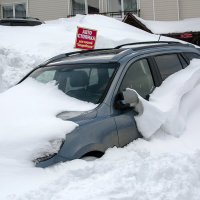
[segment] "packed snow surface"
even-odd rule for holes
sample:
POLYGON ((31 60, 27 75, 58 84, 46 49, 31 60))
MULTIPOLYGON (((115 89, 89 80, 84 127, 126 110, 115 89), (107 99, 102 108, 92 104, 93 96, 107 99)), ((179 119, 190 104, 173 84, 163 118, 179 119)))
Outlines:
MULTIPOLYGON (((87 199, 104 200, 116 199, 126 200, 130 199, 139 200, 200 200, 200 194, 200 138, 199 134, 200 126, 200 107, 199 103, 200 99, 199 73, 200 61, 196 60, 187 68, 166 79, 160 87, 155 89, 148 103, 140 98, 140 115, 136 117, 137 123, 143 134, 149 139, 139 139, 133 142, 126 147, 109 149, 103 157, 95 161, 89 162, 78 160, 60 164, 47 169, 34 168, 30 159, 36 148, 48 146, 48 141, 56 136, 62 137, 78 126, 70 121, 63 121, 55 117, 60 111, 68 109, 87 110, 92 109, 94 105, 78 101, 67 96, 60 92, 53 83, 46 84, 38 83, 31 79, 0 94, 0 105, 1 109, 0 116, 0 153, 0 199, 5 200, 75 200, 83 200, 87 199), (74 104, 81 105, 74 108, 74 104)), ((100 16, 91 16, 78 16, 74 18, 55 21, 36 27, 0 27, 0 83, 1 91, 5 90, 17 81, 32 68, 46 59, 57 54, 73 50, 77 25, 98 30, 97 48, 113 47, 123 43, 146 40, 157 40, 158 37, 141 31, 116 20, 100 16)))
POLYGON ((178 21, 159 21, 145 20, 136 16, 135 16, 138 20, 142 22, 146 27, 154 33, 157 34, 163 34, 176 33, 193 32, 199 32, 200 30, 200 18, 194 18, 186 19, 178 21))

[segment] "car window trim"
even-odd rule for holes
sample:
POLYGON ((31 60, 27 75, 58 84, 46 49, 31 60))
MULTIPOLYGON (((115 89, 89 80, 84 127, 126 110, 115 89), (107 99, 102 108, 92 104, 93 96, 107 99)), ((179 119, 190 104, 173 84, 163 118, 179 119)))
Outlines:
POLYGON ((180 60, 183 69, 185 69, 185 67, 184 67, 184 63, 182 62, 182 59, 187 63, 187 67, 189 64, 188 61, 185 58, 182 53, 181 53, 178 54, 179 60, 180 60), (181 59, 181 58, 183 58, 181 59))
POLYGON ((162 78, 159 70, 154 58, 152 57, 154 56, 149 56, 148 59, 149 60, 150 68, 152 75, 154 79, 154 81, 155 87, 159 87, 160 86, 162 82, 162 78))

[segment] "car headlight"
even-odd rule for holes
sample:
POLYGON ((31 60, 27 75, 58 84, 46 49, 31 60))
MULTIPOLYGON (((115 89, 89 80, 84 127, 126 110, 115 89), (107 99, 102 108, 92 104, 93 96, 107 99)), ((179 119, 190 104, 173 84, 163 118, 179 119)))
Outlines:
POLYGON ((48 147, 42 150, 38 154, 33 156, 33 162, 36 164, 40 162, 45 161, 55 156, 61 148, 64 143, 64 139, 57 139, 49 141, 49 143, 48 147))

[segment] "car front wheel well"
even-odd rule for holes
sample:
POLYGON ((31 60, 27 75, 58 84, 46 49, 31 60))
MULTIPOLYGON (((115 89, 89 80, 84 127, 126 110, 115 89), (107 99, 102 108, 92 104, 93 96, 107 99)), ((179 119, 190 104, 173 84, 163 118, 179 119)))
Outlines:
POLYGON ((103 152, 99 151, 92 151, 90 152, 89 152, 83 155, 81 158, 88 157, 94 157, 99 158, 103 156, 105 154, 103 152))

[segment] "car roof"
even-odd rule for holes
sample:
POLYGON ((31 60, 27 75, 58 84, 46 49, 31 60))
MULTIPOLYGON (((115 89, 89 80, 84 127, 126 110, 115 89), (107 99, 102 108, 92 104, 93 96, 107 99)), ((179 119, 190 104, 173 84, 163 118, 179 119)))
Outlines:
POLYGON ((81 51, 68 53, 59 55, 50 59, 41 65, 44 66, 51 66, 68 64, 89 63, 100 63, 117 62, 121 59, 128 55, 133 54, 137 55, 148 51, 153 52, 158 51, 162 51, 166 49, 176 49, 174 48, 184 51, 195 51, 195 49, 193 45, 174 42, 145 42, 141 43, 134 43, 122 45, 115 48, 107 49, 99 49, 87 51, 81 51))
POLYGON ((65 57, 59 59, 49 63, 48 65, 57 65, 64 64, 85 63, 102 63, 115 62, 119 60, 117 58, 122 55, 126 55, 130 50, 118 49, 108 49, 106 50, 88 51, 83 52, 79 53, 75 53, 69 56, 65 57))

